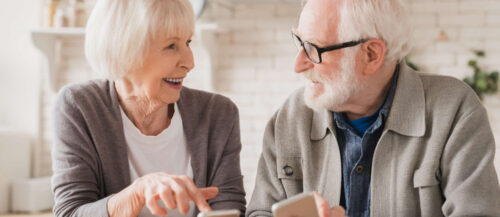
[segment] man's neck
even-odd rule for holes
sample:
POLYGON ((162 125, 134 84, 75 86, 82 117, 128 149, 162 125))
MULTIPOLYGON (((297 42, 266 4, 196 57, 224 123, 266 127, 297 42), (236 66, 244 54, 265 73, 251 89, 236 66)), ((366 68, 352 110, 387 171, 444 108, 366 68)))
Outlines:
POLYGON ((336 111, 340 111, 344 112, 349 120, 354 120, 365 117, 369 116, 375 113, 382 105, 392 85, 394 73, 396 69, 396 65, 392 65, 394 66, 387 67, 376 73, 379 75, 374 75, 374 79, 369 78, 363 82, 364 88, 360 91, 351 96, 347 103, 343 106, 333 110, 336 111))

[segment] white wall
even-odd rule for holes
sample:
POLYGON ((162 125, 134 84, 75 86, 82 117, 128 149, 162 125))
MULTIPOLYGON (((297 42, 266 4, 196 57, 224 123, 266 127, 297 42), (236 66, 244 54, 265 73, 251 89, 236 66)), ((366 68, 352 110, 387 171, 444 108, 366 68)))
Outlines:
POLYGON ((35 137, 38 129, 39 96, 40 60, 38 51, 32 45, 29 30, 39 27, 39 11, 41 1, 25 0, 17 0, 15 1, 4 1, 0 9, 0 115, 0 125, 4 126, 6 125, 17 129, 35 137))
POLYGON ((299 3, 286 3, 274 4, 262 2, 258 3, 243 3, 230 5, 214 2, 203 16, 204 20, 217 22, 223 30, 217 33, 218 57, 217 69, 214 73, 216 83, 214 90, 230 97, 238 105, 240 113, 241 137, 243 146, 241 154, 241 166, 243 171, 245 187, 248 200, 253 190, 258 158, 260 154, 264 129, 269 119, 291 92, 303 84, 301 76, 293 72, 294 57, 297 51, 293 43, 290 31, 297 23, 300 7, 299 3))
MULTIPOLYGON (((38 52, 31 43, 30 30, 39 27, 39 19, 40 1, 26 0, 16 0, 14 1, 3 1, 0 10, 0 128, 6 128, 12 130, 18 131, 26 135, 33 145, 37 142, 39 126, 39 105, 41 68, 40 56, 38 52)), ((36 146, 32 148, 30 156, 37 152, 36 146)), ((31 160, 33 166, 38 163, 33 160, 31 160)), ((17 144, 10 144, 14 147, 17 144)))

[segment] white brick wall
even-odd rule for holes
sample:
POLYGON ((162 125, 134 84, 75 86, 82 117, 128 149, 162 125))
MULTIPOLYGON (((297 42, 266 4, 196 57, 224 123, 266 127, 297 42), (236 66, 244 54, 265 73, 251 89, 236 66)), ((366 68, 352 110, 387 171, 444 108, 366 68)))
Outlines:
MULTIPOLYGON (((218 60, 215 64, 214 81, 216 91, 229 97, 239 106, 242 141, 241 165, 248 199, 253 189, 257 163, 261 150, 263 131, 268 120, 290 93, 302 84, 301 77, 293 72, 293 67, 296 51, 290 35, 290 28, 296 24, 300 8, 299 3, 247 3, 231 4, 227 1, 213 0, 202 18, 204 22, 216 22, 220 27, 215 33, 218 60)), ((476 0, 411 0, 412 19, 415 25, 415 49, 411 56, 411 60, 427 72, 454 76, 460 78, 471 74, 471 70, 467 68, 467 62, 472 56, 468 49, 485 49, 488 56, 482 63, 487 68, 500 70, 500 1, 476 0), (441 31, 445 32, 451 40, 442 42, 436 41, 441 31)), ((86 74, 88 66, 81 67, 82 49, 77 47, 82 41, 68 42, 67 52, 70 62, 77 65, 68 65, 67 70, 68 75, 62 78, 60 82, 66 82, 84 79, 93 76, 86 74)), ((486 99, 485 104, 489 112, 492 128, 497 140, 500 138, 500 94, 486 99)), ((197 61, 197 68, 191 72, 186 83, 190 87, 203 88, 203 66, 197 61)), ((45 138, 44 171, 40 174, 50 174, 50 136, 44 132, 45 138)), ((46 114, 52 102, 53 94, 47 92, 44 96, 46 106, 44 112, 46 114)), ((50 127, 46 124, 51 115, 43 115, 44 131, 49 132, 50 127)), ((497 150, 496 161, 497 168, 500 168, 500 151, 497 150)), ((196 52, 197 39, 194 39, 195 60, 202 58, 196 52)))
POLYGON ((302 84, 301 77, 293 72, 293 66, 296 49, 291 38, 290 29, 295 26, 300 8, 300 4, 280 4, 260 3, 251 5, 247 4, 232 5, 228 8, 218 4, 212 4, 203 18, 221 24, 221 28, 227 30, 218 33, 218 43, 220 47, 218 51, 218 64, 219 70, 216 70, 216 91, 228 96, 238 105, 240 112, 241 135, 243 147, 241 157, 241 165, 244 175, 244 180, 248 200, 252 192, 256 173, 257 162, 261 151, 261 143, 265 126, 268 120, 290 93, 302 84), (220 10, 226 11, 224 18, 217 16, 220 10))

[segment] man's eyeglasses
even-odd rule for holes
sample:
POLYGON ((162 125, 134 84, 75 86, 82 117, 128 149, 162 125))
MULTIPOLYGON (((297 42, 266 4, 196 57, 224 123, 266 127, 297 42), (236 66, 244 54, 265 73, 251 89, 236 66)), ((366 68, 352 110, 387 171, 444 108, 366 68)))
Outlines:
POLYGON ((344 48, 351 47, 355 46, 361 43, 363 43, 367 41, 366 39, 355 41, 346 42, 344 43, 321 48, 316 45, 306 41, 306 42, 302 41, 296 34, 292 32, 292 36, 295 44, 299 50, 303 48, 306 54, 306 55, 310 61, 316 64, 318 64, 322 62, 321 54, 325 52, 336 50, 344 48))

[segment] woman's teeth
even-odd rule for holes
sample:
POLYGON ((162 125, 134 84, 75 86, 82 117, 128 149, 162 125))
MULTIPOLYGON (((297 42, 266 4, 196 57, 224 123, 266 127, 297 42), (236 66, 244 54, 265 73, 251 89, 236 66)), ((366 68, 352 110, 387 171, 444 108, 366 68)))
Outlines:
POLYGON ((164 78, 163 80, 170 83, 177 84, 181 83, 183 79, 179 78, 179 79, 168 78, 164 78))

